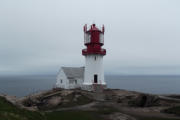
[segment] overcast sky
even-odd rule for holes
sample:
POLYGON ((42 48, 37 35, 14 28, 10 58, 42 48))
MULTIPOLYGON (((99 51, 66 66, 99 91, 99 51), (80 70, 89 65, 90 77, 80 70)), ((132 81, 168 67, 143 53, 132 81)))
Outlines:
POLYGON ((104 58, 104 66, 106 74, 180 74, 180 0, 0 0, 0 75, 11 74, 56 74, 58 70, 61 66, 84 66, 84 58, 81 53, 81 51, 84 47, 83 42, 83 25, 95 23, 100 27, 103 23, 105 26, 105 44, 104 46, 107 50, 107 54, 104 58))

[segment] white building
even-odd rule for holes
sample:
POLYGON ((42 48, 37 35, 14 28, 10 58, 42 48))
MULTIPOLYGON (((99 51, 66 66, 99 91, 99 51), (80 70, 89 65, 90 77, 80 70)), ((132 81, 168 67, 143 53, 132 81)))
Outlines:
POLYGON ((69 89, 77 88, 81 88, 84 78, 84 67, 61 67, 61 69, 59 71, 57 76, 56 87, 60 88, 69 89))
POLYGON ((104 27, 103 25, 102 30, 98 29, 94 24, 89 28, 91 29, 87 30, 87 26, 85 24, 84 29, 84 44, 86 47, 86 48, 82 50, 82 55, 85 56, 85 68, 83 67, 79 68, 67 67, 62 67, 59 72, 57 78, 56 86, 60 88, 70 89, 75 88, 80 88, 80 87, 85 90, 95 90, 100 88, 104 89, 106 87, 106 83, 104 79, 103 59, 103 56, 106 55, 106 50, 101 47, 104 45, 104 27))

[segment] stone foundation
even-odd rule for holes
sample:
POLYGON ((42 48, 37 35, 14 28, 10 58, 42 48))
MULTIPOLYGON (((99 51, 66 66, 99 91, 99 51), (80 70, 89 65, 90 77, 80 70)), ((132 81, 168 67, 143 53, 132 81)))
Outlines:
POLYGON ((81 89, 84 90, 91 91, 100 92, 107 88, 107 85, 97 84, 93 84, 91 85, 82 85, 81 89))

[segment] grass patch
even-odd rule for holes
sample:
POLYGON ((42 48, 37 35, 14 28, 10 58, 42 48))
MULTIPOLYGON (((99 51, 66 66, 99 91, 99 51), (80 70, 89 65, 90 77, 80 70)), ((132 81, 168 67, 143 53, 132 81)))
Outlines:
POLYGON ((177 107, 172 107, 164 110, 163 112, 171 114, 174 114, 180 116, 180 106, 175 106, 177 107))
POLYGON ((0 98, 0 120, 44 120, 44 116, 42 116, 42 114, 38 112, 26 111, 28 110, 20 109, 18 108, 6 100, 5 98, 1 97, 0 98))
POLYGON ((176 119, 168 118, 162 118, 150 117, 137 117, 137 120, 180 120, 180 119, 176 119))
POLYGON ((107 107, 106 106, 102 107, 98 108, 98 109, 97 113, 102 115, 106 115, 111 114, 115 112, 119 112, 118 111, 117 109, 112 107, 107 107))
POLYGON ((58 111, 54 112, 46 113, 46 116, 47 120, 102 120, 104 119, 97 114, 97 113, 89 111, 58 111))

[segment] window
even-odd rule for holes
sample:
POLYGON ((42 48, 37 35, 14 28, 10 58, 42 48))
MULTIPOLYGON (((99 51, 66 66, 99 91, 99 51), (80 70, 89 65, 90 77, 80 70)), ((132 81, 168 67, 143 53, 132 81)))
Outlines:
POLYGON ((90 43, 91 39, 91 35, 89 33, 85 33, 84 36, 84 40, 85 44, 88 43, 90 43))
POLYGON ((63 83, 63 80, 61 78, 61 83, 63 83))
POLYGON ((95 59, 96 62, 96 55, 94 59, 95 59))
POLYGON ((100 35, 100 41, 99 42, 103 44, 104 44, 104 34, 102 32, 100 35))
POLYGON ((75 84, 77 84, 77 80, 75 80, 75 84))

